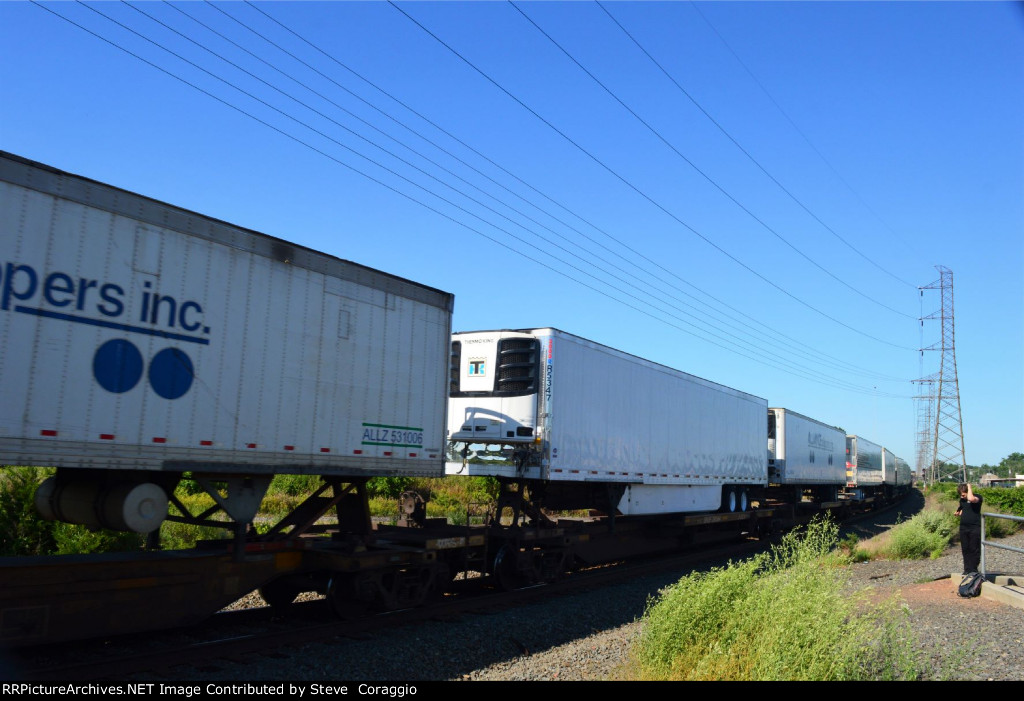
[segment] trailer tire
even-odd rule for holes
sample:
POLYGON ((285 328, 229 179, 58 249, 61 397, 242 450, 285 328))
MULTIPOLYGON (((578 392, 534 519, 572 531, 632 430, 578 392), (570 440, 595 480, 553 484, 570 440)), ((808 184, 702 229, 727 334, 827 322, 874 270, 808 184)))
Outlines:
POLYGON ((731 486, 723 486, 723 497, 721 510, 728 513, 734 513, 737 509, 737 493, 735 488, 731 486))

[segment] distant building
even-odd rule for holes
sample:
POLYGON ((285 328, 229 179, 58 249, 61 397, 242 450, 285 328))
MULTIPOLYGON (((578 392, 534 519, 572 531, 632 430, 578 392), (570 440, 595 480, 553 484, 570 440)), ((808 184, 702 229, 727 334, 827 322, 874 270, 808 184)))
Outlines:
POLYGON ((1020 486, 1024 486, 1024 475, 1018 474, 1013 477, 1001 478, 996 475, 991 473, 987 473, 980 478, 980 486, 987 487, 1006 487, 1010 488, 1020 486))

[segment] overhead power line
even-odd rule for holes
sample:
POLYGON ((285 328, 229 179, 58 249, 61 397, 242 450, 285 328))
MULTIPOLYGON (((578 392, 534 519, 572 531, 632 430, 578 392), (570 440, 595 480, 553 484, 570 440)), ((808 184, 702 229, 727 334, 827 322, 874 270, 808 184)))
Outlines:
MULTIPOLYGON (((557 243, 525 227, 498 211, 458 190, 454 187, 383 147, 360 135, 348 127, 340 123, 292 95, 271 84, 248 70, 174 28, 146 12, 128 3, 128 7, 143 15, 171 32, 261 83, 298 104, 308 109, 323 118, 367 143, 375 147, 409 167, 434 180, 440 184, 451 189, 455 192, 468 198, 475 204, 483 207, 494 214, 538 237, 546 243, 555 247, 571 256, 580 260, 579 256, 557 243)), ((735 341, 730 341, 719 334, 708 330, 708 326, 720 330, 722 329, 713 323, 706 322, 664 299, 649 292, 645 292, 632 283, 600 266, 595 266, 603 273, 621 282, 643 294, 648 294, 659 302, 682 313, 697 323, 702 325, 702 329, 713 337, 728 343, 737 342, 763 354, 769 355, 784 365, 799 369, 803 372, 809 372, 805 368, 795 365, 791 357, 779 355, 765 349, 763 345, 747 341, 729 332, 724 333, 735 341)), ((241 89, 237 86, 213 74, 174 52, 148 38, 97 10, 92 10, 111 21, 167 51, 178 58, 187 62, 211 76, 215 77, 246 95, 261 102, 269 107, 267 103, 249 92, 241 89)), ((646 303, 643 299, 628 291, 611 284, 603 277, 599 277, 562 258, 556 258, 560 262, 600 283, 608 285, 618 292, 627 296, 641 303, 646 303)), ((234 42, 229 42, 287 77, 290 77, 243 47, 234 42)), ((355 118, 380 132, 384 133, 335 103, 330 103, 355 118)), ((685 321, 682 317, 662 309, 660 311, 680 321, 685 321)), ((472 184, 432 161, 435 165, 468 184, 472 184)), ((609 261, 599 257, 602 261, 615 267, 621 271, 622 269, 609 261)), ((477 216, 483 222, 494 226, 493 222, 489 222, 477 216)), ((304 122, 298 122, 312 130, 313 128, 304 122)), ((330 101, 326 97, 319 93, 312 91, 319 96, 330 101)), ((271 108, 286 116, 284 112, 275 108, 271 108)), ((823 379, 834 379, 822 374, 823 379)), ((443 200, 448 204, 457 205, 447 200, 443 200)), ((522 238, 514 237, 520 241, 526 243, 522 238)), ((304 86, 301 82, 296 80, 297 84, 304 86)), ((321 132, 316 132, 322 136, 327 136, 321 132)), ((511 233, 506 230, 501 230, 505 233, 511 233)), ((375 161, 375 165, 381 165, 375 161)), ((438 197, 437 193, 431 193, 438 197)), ((558 233, 548 229, 554 233, 558 233)))
MULTIPOLYGON (((903 280, 889 271, 838 233, 813 212, 758 161, 676 80, 612 14, 601 0, 596 0, 597 4, 611 20, 637 47, 676 87, 720 131, 754 164, 791 199, 832 235, 851 250, 879 269, 897 280, 911 287, 912 284, 903 280)), ((896 313, 912 318, 912 316, 898 311, 896 313)))
MULTIPOLYGON (((694 285, 673 271, 612 235, 594 223, 519 177, 387 90, 374 83, 258 6, 248 1, 244 3, 288 33, 353 76, 380 93, 511 178, 628 251, 644 262, 712 300, 722 307, 752 322, 757 328, 758 337, 764 339, 765 335, 783 339, 788 350, 808 357, 817 356, 816 362, 842 369, 847 372, 897 381, 903 379, 878 374, 813 348, 769 326, 694 285), (833 362, 824 362, 819 358, 825 358, 833 362)), ((612 249, 546 210, 528 200, 427 137, 339 83, 287 49, 221 8, 210 4, 213 8, 272 46, 279 50, 377 112, 525 203, 536 208, 555 221, 611 254, 616 255, 612 249)), ((670 281, 624 257, 625 262, 714 312, 717 318, 724 313, 682 289, 670 281)), ((738 321, 741 326, 754 330, 754 326, 738 321)))
MULTIPOLYGON (((227 106, 253 119, 259 123, 394 192, 485 238, 558 274, 661 322, 747 358, 804 378, 854 391, 883 396, 896 396, 883 393, 871 392, 852 384, 798 367, 792 368, 781 367, 760 357, 752 356, 704 337, 652 313, 647 309, 633 304, 519 251, 471 226, 353 166, 337 159, 321 149, 235 105, 141 56, 44 6, 33 3, 96 37, 227 106)), ((520 237, 476 215, 457 204, 413 182, 395 171, 341 143, 315 128, 218 76, 92 7, 84 6, 119 26, 254 100, 381 168, 393 175, 492 227, 521 241, 520 237)), ((643 300, 598 278, 567 261, 557 259, 563 264, 610 287, 620 293, 646 304, 643 300)), ((668 316, 678 319, 674 314, 668 316)), ((668 313, 659 309, 662 314, 668 313)))
MULTIPOLYGON (((822 161, 865 208, 869 212, 898 240, 909 250, 911 250, 899 235, 877 214, 857 191, 848 182, 801 129, 741 58, 700 8, 698 3, 690 1, 690 5, 701 17, 730 53, 753 80, 786 120, 822 161)), ((844 241, 850 248, 867 261, 891 277, 909 287, 916 288, 914 284, 898 276, 881 265, 856 248, 844 241)))
POLYGON ((388 0, 389 4, 486 80, 606 171, 679 224, 694 234, 738 265, 781 293, 826 319, 853 332, 882 344, 904 350, 915 350, 915 349, 888 341, 861 330, 827 313, 787 290, 760 273, 724 249, 662 205, 569 136, 500 84, 485 72, 396 4, 392 0, 388 0))
MULTIPOLYGON (((901 312, 863 292, 820 264, 791 242, 740 201, 690 159, 598 78, 514 2, 509 0, 509 4, 515 9, 540 33, 613 99, 669 149, 729 200, 771 234, 812 265, 849 290, 875 304, 895 314, 911 319, 912 315, 901 312)), ((695 105, 733 141, 756 165, 761 166, 751 156, 694 101, 695 105)), ((761 168, 764 173, 795 201, 802 206, 801 202, 794 197, 765 170, 761 168)), ((804 206, 806 211, 820 223, 825 224, 804 206)))

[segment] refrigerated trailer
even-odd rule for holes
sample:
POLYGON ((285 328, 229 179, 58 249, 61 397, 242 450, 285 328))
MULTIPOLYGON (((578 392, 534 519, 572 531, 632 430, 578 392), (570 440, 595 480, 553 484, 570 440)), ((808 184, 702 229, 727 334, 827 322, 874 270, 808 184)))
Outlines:
POLYGON ((460 332, 452 335, 447 468, 448 474, 479 475, 529 482, 551 508, 589 508, 600 502, 605 510, 624 515, 728 510, 746 510, 752 490, 766 485, 767 404, 765 400, 552 328, 460 332))
POLYGON ((210 492, 240 520, 254 512, 273 473, 292 473, 354 478, 377 476, 439 476, 443 474, 448 353, 453 296, 442 291, 0 151, 0 461, 7 465, 57 466, 58 474, 37 493, 37 504, 50 518, 150 532, 167 514, 167 495, 183 473, 228 483, 228 494, 210 492))
POLYGON ((883 458, 883 448, 877 444, 857 435, 848 434, 846 438, 846 493, 855 499, 863 499, 880 490, 884 483, 883 458))

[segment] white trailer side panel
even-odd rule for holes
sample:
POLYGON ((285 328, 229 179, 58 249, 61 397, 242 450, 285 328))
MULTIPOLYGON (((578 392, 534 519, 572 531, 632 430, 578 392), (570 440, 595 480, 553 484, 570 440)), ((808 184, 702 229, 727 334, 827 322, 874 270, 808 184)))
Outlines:
POLYGON ((780 484, 829 484, 842 485, 846 483, 845 453, 846 434, 843 429, 825 424, 790 410, 781 408, 773 408, 769 410, 775 416, 775 442, 769 441, 769 481, 780 484))
POLYGON ((122 469, 316 473, 342 475, 442 475, 452 295, 7 154, 0 156, 0 437, 0 459, 8 464, 122 469))
POLYGON ((536 330, 549 371, 545 371, 546 432, 550 445, 549 480, 608 481, 671 485, 766 484, 766 404, 764 400, 554 329, 536 330))
POLYGON ((883 484, 883 474, 882 447, 861 437, 853 435, 847 435, 847 486, 854 487, 877 486, 883 484))
POLYGON ((895 486, 899 484, 897 459, 895 455, 887 449, 883 448, 882 452, 883 468, 883 484, 895 486))
POLYGON ((897 456, 896 461, 897 470, 896 471, 896 484, 901 487, 907 486, 911 486, 913 482, 912 472, 909 465, 905 461, 898 457, 897 456))

